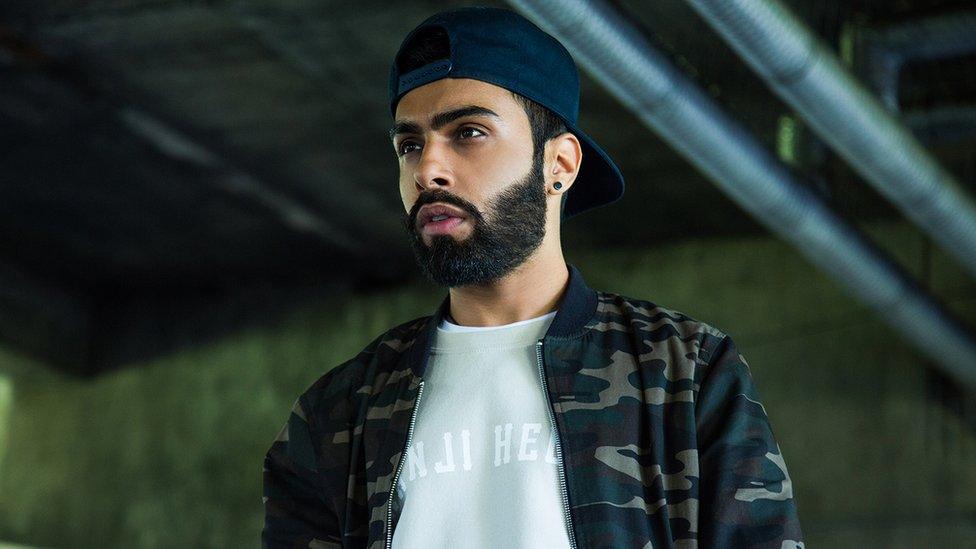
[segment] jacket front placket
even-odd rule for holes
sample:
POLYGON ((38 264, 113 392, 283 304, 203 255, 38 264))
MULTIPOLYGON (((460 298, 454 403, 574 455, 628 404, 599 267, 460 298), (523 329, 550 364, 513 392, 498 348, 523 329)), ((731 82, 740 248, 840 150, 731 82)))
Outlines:
POLYGON ((376 443, 380 449, 379 455, 390 456, 387 462, 390 467, 388 474, 378 477, 375 486, 376 507, 371 509, 370 536, 369 549, 391 549, 393 534, 400 509, 395 506, 396 488, 399 476, 405 464, 407 450, 410 446, 416 421, 417 414, 423 398, 424 386, 423 373, 428 362, 436 328, 446 312, 449 303, 446 298, 435 314, 421 327, 413 344, 402 356, 395 370, 400 373, 409 382, 398 384, 397 409, 409 410, 409 414, 392 414, 402 420, 377 438, 376 443), (386 497, 381 496, 385 491, 386 497))
POLYGON ((372 549, 382 549, 388 546, 388 523, 395 510, 391 506, 395 493, 396 479, 411 432, 418 400, 423 390, 422 381, 407 371, 395 382, 388 385, 384 390, 388 395, 378 395, 375 399, 384 401, 369 405, 367 409, 392 409, 389 419, 367 418, 363 432, 364 450, 367 457, 366 477, 369 519, 368 539, 367 548, 372 549))
POLYGON ((577 549, 579 545, 577 539, 577 534, 571 512, 569 484, 566 473, 565 456, 563 450, 563 438, 560 426, 557 420, 554 402, 558 400, 553 394, 555 390, 552 378, 546 365, 546 347, 558 344, 554 338, 544 338, 536 341, 536 352, 538 372, 543 393, 545 397, 547 412, 553 433, 555 454, 563 515, 566 527, 571 549, 577 549))

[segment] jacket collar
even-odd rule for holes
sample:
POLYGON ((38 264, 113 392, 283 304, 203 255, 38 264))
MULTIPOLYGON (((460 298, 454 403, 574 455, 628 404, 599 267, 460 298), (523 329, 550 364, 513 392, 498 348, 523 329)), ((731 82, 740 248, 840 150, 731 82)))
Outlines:
MULTIPOLYGON (((567 287, 560 301, 557 312, 543 339, 574 337, 583 329, 596 312, 597 304, 597 293, 586 284, 580 272, 574 265, 567 263, 569 278, 567 287)), ((434 313, 428 319, 427 324, 421 327, 409 352, 409 365, 415 375, 422 378, 429 357, 430 349, 436 335, 437 328, 450 311, 450 294, 448 294, 434 313)))

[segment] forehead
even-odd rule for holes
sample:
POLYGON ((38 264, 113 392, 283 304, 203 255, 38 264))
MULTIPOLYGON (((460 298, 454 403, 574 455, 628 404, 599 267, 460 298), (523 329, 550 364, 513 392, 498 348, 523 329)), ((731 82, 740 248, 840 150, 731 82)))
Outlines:
POLYGON ((517 103, 509 90, 480 80, 465 78, 443 78, 411 90, 401 98, 396 109, 396 120, 418 122, 426 124, 429 120, 430 116, 449 108, 465 105, 477 105, 489 108, 510 122, 518 118, 519 112, 528 121, 521 106, 517 103))

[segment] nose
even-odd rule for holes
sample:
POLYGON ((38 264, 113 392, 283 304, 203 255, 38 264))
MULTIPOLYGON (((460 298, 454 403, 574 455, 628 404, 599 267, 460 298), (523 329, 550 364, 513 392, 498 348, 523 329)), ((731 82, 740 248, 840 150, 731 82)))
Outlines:
POLYGON ((420 159, 415 166, 413 176, 419 193, 427 189, 453 185, 453 179, 446 160, 444 151, 434 143, 427 143, 423 148, 420 159))

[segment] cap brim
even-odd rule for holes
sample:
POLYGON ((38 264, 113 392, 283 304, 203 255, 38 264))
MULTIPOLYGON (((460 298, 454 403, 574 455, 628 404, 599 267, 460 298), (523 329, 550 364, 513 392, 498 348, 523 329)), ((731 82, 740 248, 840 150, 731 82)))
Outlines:
POLYGON ((623 196, 625 186, 622 174, 606 152, 601 149, 588 135, 573 124, 566 123, 566 128, 580 140, 583 157, 579 173, 568 193, 563 215, 565 219, 596 207, 611 204, 623 196))

